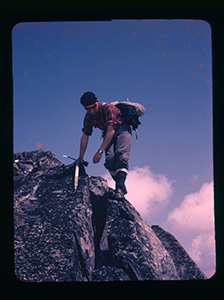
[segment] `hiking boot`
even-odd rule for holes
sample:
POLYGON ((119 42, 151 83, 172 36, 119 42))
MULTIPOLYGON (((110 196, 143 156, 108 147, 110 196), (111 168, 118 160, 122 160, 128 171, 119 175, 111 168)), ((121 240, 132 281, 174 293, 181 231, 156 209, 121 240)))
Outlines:
POLYGON ((120 171, 116 174, 115 180, 116 182, 116 190, 118 189, 123 190, 121 191, 125 194, 127 194, 127 190, 125 186, 125 182, 127 174, 126 172, 120 171))
POLYGON ((108 194, 107 192, 107 196, 109 199, 113 199, 113 196, 115 192, 115 190, 109 187, 108 194))
POLYGON ((124 195, 127 194, 127 190, 125 185, 124 184, 123 191, 124 195))
POLYGON ((125 199, 124 194, 125 193, 121 190, 123 189, 117 188, 113 194, 111 198, 113 200, 124 200, 125 199))

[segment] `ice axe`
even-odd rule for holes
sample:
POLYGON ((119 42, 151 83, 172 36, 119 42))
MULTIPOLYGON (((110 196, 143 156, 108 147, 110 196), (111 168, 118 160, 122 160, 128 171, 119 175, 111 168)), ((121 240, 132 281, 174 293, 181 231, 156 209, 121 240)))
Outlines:
MULTIPOLYGON (((80 160, 66 155, 64 155, 62 156, 70 159, 71 159, 75 161, 74 176, 74 180, 73 185, 75 193, 76 192, 78 185, 79 174, 79 170, 80 160)), ((88 166, 88 162, 84 161, 82 163, 83 165, 88 166)))

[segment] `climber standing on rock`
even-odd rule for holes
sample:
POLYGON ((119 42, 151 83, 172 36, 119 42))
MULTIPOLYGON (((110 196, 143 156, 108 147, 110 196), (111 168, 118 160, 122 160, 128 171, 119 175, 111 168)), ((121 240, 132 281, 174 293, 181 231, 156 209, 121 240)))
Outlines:
POLYGON ((81 138, 80 147, 79 161, 82 162, 87 146, 89 138, 93 132, 93 127, 98 128, 103 131, 103 141, 98 150, 93 157, 93 163, 97 163, 101 160, 103 152, 105 151, 105 161, 104 165, 109 171, 116 184, 115 192, 111 196, 112 199, 120 200, 124 199, 124 196, 127 192, 125 185, 125 181, 128 173, 128 164, 130 155, 132 136, 131 128, 128 124, 124 123, 124 119, 119 108, 110 103, 100 102, 95 94, 91 92, 85 92, 82 96, 80 100, 86 111, 87 111, 84 120, 84 125, 82 129, 83 134, 81 138))

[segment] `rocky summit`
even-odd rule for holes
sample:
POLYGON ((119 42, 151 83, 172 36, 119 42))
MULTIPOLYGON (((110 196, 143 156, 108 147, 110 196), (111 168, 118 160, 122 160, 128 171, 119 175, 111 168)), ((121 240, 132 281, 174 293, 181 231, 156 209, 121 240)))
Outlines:
POLYGON ((112 281, 165 280, 201 280, 206 278, 205 276, 176 239, 169 233, 158 226, 149 226, 128 200, 118 201, 110 199, 110 190, 105 179, 101 177, 87 176, 84 166, 80 171, 79 184, 76 193, 73 189, 73 178, 74 168, 73 164, 66 166, 59 161, 51 151, 37 151, 14 154, 14 239, 15 271, 16 275, 21 281, 32 282, 112 281))

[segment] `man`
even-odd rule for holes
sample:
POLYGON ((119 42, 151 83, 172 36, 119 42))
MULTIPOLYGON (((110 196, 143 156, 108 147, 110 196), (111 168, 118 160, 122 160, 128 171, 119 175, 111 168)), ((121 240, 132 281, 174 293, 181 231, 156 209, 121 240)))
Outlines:
POLYGON ((120 200, 124 199, 124 196, 127 192, 125 185, 126 177, 128 173, 128 164, 130 155, 132 135, 131 129, 129 125, 125 124, 120 110, 115 105, 108 103, 99 102, 96 95, 91 92, 87 92, 82 95, 80 101, 87 112, 84 119, 84 125, 82 129, 83 134, 81 139, 79 159, 82 163, 87 146, 89 137, 92 133, 93 127, 98 128, 103 131, 103 141, 93 158, 93 163, 98 163, 101 159, 103 153, 105 150, 105 162, 104 166, 108 169, 112 177, 116 183, 116 187, 115 191, 111 197, 113 199, 120 200))

